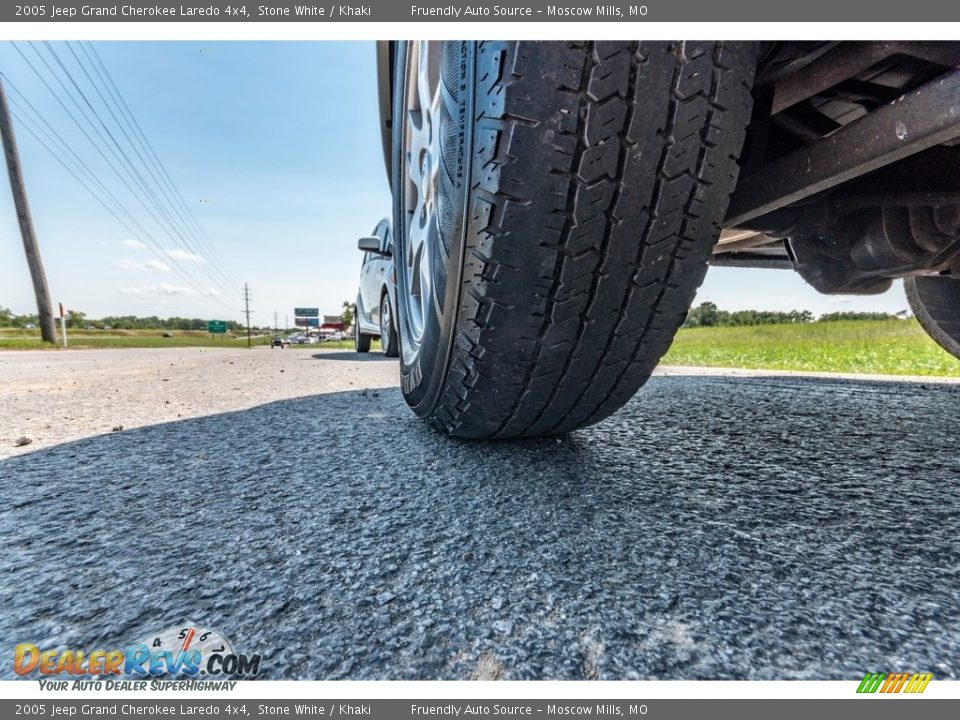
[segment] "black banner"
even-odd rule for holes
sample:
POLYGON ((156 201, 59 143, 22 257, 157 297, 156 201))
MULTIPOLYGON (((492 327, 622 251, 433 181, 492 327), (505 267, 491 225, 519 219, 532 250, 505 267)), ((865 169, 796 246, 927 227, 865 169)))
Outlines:
POLYGON ((880 0, 868 3, 838 3, 827 0, 809 0, 803 3, 774 3, 767 0, 650 0, 646 2, 622 2, 591 3, 584 0, 497 0, 475 0, 471 2, 434 0, 374 0, 342 4, 320 0, 264 0, 260 2, 141 0, 126 2, 67 0, 40 1, 31 3, 4 4, 0 9, 0 22, 425 22, 624 22, 675 22, 690 21, 713 22, 947 22, 960 20, 960 4, 918 0, 908 3, 880 0))
POLYGON ((812 718, 895 720, 908 716, 913 720, 929 720, 958 716, 960 701, 872 697, 868 699, 830 700, 565 700, 488 700, 411 700, 407 699, 373 700, 230 700, 201 698, 181 700, 72 699, 68 700, 41 699, 26 701, 0 700, 0 717, 50 718, 95 717, 99 720, 116 720, 133 717, 158 718, 233 718, 272 719, 286 717, 343 720, 354 718, 401 720, 497 718, 599 718, 603 720, 657 718, 709 718, 713 720, 770 720, 808 720, 812 718))

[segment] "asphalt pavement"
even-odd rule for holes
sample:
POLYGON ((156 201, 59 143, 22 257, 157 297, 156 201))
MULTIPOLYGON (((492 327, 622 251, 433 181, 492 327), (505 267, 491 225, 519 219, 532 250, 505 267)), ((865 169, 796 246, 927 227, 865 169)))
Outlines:
POLYGON ((0 653, 11 658, 14 643, 93 648, 120 647, 186 619, 220 630, 241 653, 262 653, 262 676, 280 679, 858 679, 869 671, 931 671, 940 679, 960 675, 960 386, 779 377, 656 376, 626 408, 598 426, 557 439, 488 443, 453 441, 432 432, 411 414, 396 387, 318 394, 75 440, 0 461, 0 653))

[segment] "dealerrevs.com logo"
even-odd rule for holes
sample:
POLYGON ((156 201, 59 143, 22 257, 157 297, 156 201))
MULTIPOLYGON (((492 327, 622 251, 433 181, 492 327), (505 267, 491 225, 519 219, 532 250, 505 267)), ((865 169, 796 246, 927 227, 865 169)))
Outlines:
POLYGON ((201 627, 189 621, 144 638, 141 642, 122 649, 41 649, 33 643, 20 643, 14 647, 13 670, 18 676, 73 676, 182 677, 254 677, 259 673, 261 656, 236 653, 227 639, 216 630, 201 627))

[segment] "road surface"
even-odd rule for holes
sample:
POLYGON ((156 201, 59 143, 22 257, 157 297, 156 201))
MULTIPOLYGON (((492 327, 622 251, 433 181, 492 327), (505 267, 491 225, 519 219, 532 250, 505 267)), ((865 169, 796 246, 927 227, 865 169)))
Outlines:
MULTIPOLYGON (((263 677, 326 679, 857 679, 871 671, 931 671, 940 679, 960 675, 960 385, 672 372, 655 378, 626 408, 598 426, 557 439, 486 443, 449 440, 429 430, 408 411, 396 386, 393 361, 310 351, 261 351, 215 356, 240 399, 205 403, 182 394, 211 360, 185 366, 162 382, 171 359, 162 353, 139 369, 142 382, 175 388, 168 399, 186 407, 149 422, 149 413, 86 394, 83 422, 133 416, 123 430, 65 441, 51 437, 0 461, 0 574, 0 653, 9 658, 16 642, 89 649, 121 647, 186 619, 220 630, 241 653, 261 653, 263 677)), ((136 379, 103 381, 104 399, 114 383, 134 399, 136 379)), ((10 376, 29 383, 30 372, 4 357, 10 376)), ((37 395, 71 404, 39 382, 37 395)), ((91 385, 78 364, 77 388, 91 385)))

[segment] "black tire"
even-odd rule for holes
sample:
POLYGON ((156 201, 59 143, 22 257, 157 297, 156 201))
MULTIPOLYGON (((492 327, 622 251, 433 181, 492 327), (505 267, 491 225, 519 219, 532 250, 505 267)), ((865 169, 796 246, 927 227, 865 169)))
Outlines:
POLYGON ((960 279, 943 276, 906 277, 904 284, 907 298, 910 306, 918 321, 932 339, 953 356, 960 359, 960 279))
POLYGON ((439 44, 439 80, 444 86, 437 129, 441 167, 434 191, 439 240, 433 252, 430 312, 424 312, 420 335, 413 320, 416 270, 407 266, 407 232, 425 232, 413 226, 411 173, 428 174, 406 164, 408 137, 419 130, 415 93, 407 94, 408 56, 423 55, 420 45, 397 44, 393 176, 402 390, 409 405, 435 429, 468 439, 524 437, 562 433, 599 421, 620 408, 643 385, 671 343, 703 279, 738 172, 737 161, 751 113, 751 85, 756 63, 753 44, 709 42, 447 42, 439 44))
POLYGON ((391 309, 388 293, 384 292, 381 302, 380 315, 380 339, 383 355, 387 357, 394 358, 399 357, 399 341, 395 323, 393 321, 394 314, 391 309))
POLYGON ((354 318, 354 336, 356 352, 361 353, 367 353, 370 351, 371 343, 371 337, 360 332, 358 319, 354 318))

